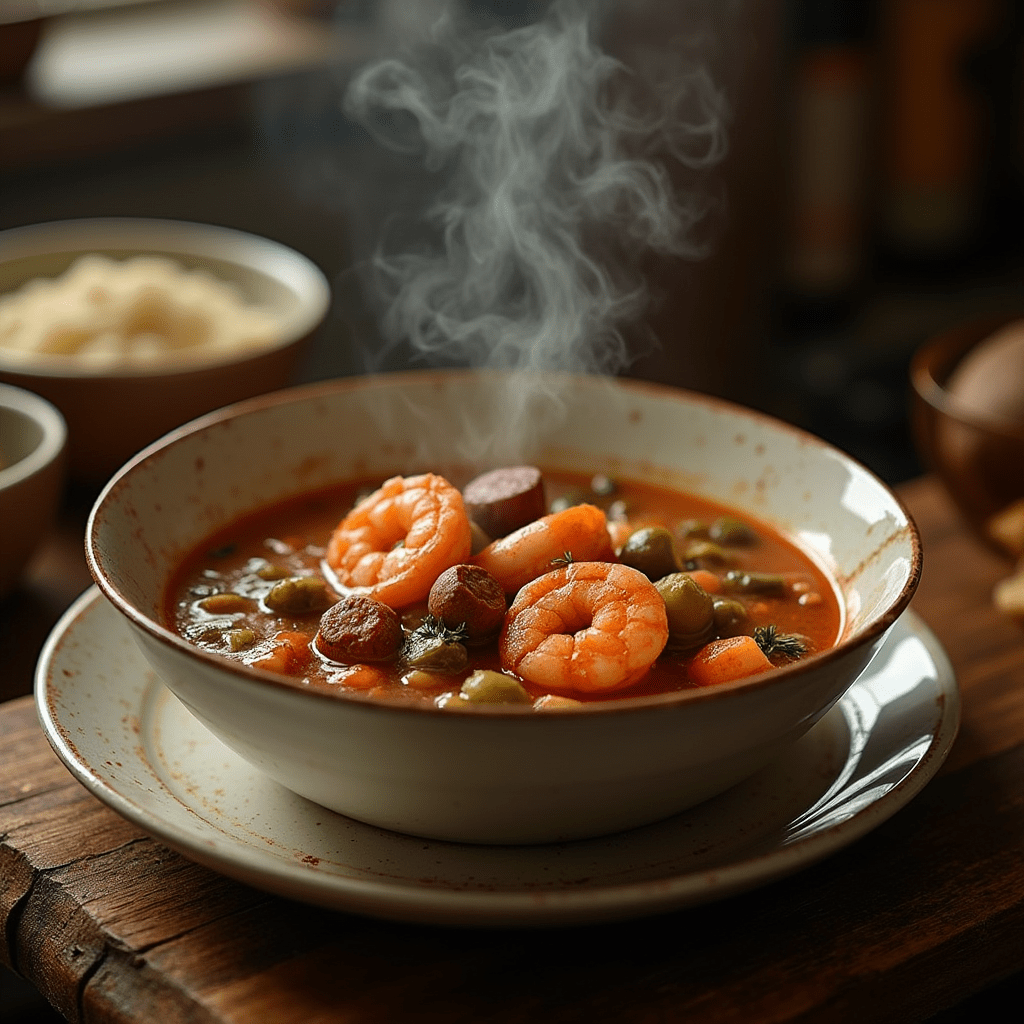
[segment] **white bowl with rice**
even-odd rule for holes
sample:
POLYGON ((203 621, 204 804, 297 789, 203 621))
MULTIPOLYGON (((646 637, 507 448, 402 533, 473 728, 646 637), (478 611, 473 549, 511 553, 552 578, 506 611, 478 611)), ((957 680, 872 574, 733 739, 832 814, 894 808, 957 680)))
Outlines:
POLYGON ((0 380, 44 396, 60 409, 68 423, 70 473, 88 483, 102 482, 134 453, 174 427, 212 409, 291 384, 305 344, 326 315, 331 292, 323 273, 305 256, 275 241, 232 229, 188 222, 126 218, 105 218, 43 223, 0 232, 0 380))

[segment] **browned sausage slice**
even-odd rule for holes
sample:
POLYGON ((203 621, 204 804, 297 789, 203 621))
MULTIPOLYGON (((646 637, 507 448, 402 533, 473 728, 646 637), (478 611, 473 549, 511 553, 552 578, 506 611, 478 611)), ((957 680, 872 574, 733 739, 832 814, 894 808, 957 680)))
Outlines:
POLYGON ((372 598, 360 595, 349 595, 344 597, 323 614, 313 643, 323 656, 339 663, 353 663, 389 660, 397 655, 403 640, 402 628, 398 615, 391 608, 372 598))
POLYGON ((428 611, 452 630, 463 626, 468 643, 479 643, 496 635, 504 620, 507 602, 501 584, 483 568, 468 563, 451 567, 440 575, 431 590, 428 599, 428 611))
POLYGON ((492 540, 503 537, 542 516, 547 512, 541 471, 533 466, 502 467, 482 474, 468 483, 463 490, 463 498, 469 517, 477 523, 492 540))

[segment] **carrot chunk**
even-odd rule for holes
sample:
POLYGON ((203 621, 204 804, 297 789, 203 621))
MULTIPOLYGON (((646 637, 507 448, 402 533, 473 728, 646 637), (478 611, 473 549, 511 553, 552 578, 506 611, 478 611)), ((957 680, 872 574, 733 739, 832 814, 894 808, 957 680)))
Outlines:
POLYGON ((302 632, 283 630, 275 634, 272 648, 268 654, 252 662, 253 667, 289 675, 299 675, 309 663, 312 657, 309 647, 310 638, 302 632))
POLYGON ((700 686, 713 685, 753 675, 772 668, 772 664, 751 636, 741 635, 712 641, 699 650, 689 665, 688 674, 691 681, 700 686))
POLYGON ((694 569, 688 573, 702 588, 707 594, 716 594, 721 593, 723 588, 721 580, 717 575, 709 570, 703 569, 694 569))

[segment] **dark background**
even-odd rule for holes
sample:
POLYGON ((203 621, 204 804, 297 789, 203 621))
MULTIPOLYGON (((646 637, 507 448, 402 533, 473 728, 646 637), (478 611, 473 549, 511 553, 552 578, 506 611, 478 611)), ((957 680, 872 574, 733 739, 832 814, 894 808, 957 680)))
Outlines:
MULTIPOLYGON (((719 173, 727 202, 726 223, 707 261, 656 261, 649 270, 658 297, 641 326, 659 337, 660 348, 632 364, 627 373, 710 392, 767 410, 836 442, 892 483, 920 472, 907 424, 907 364, 923 338, 966 317, 1020 306, 1022 206, 1022 14, 1011 0, 749 0, 745 3, 637 0, 618 4, 604 46, 626 61, 698 21, 721 37, 708 51, 733 106, 729 153, 719 173)), ((342 59, 279 73, 255 71, 239 80, 138 99, 65 108, 40 103, 29 77, 0 91, 0 228, 62 218, 102 215, 177 217, 238 227, 286 242, 315 259, 332 281, 336 302, 302 377, 312 379, 362 372, 375 341, 375 315, 356 269, 374 243, 384 217, 420 208, 436 184, 408 160, 386 154, 341 112, 347 75, 395 32, 397 2, 280 2, 345 43, 342 59)), ((472 0, 473 11, 512 26, 537 16, 542 3, 472 0)), ((203 3, 167 0, 185 14, 203 3)))

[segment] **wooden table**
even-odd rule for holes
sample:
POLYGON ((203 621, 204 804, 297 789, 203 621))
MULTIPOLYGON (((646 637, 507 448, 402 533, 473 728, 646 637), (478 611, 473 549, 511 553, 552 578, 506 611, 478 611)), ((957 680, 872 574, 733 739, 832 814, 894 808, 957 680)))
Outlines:
MULTIPOLYGON (((942 771, 904 810, 854 845, 791 878, 712 905, 622 924, 542 931, 475 931, 400 925, 320 910, 273 897, 216 875, 167 850, 91 797, 56 760, 40 731, 30 697, 0 705, 0 959, 24 975, 70 1020, 97 1022, 250 1022, 549 1021, 908 1021, 924 1019, 1021 970, 1024 953, 1024 632, 992 611, 989 591, 1007 567, 966 534, 935 482, 924 478, 900 489, 925 538, 925 572, 914 606, 938 634, 955 664, 963 693, 962 731, 942 771)), ((0 607, 18 630, 4 632, 5 685, 28 691, 34 652, 11 652, 10 637, 31 649, 69 600, 87 585, 80 541, 84 503, 73 503, 17 599, 0 607)))

